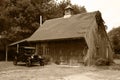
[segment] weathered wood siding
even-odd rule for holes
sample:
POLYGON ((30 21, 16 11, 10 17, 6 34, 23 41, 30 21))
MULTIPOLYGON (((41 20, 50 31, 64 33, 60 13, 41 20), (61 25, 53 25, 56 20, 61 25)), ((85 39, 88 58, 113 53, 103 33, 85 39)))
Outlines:
POLYGON ((96 25, 92 25, 92 24, 90 25, 94 27, 91 27, 85 36, 85 39, 88 45, 88 52, 86 56, 85 57, 84 62, 88 65, 96 64, 95 63, 96 60, 101 58, 106 59, 108 59, 110 61, 114 60, 112 58, 112 53, 113 55, 112 50, 112 48, 110 44, 110 42, 108 38, 107 33, 106 33, 104 24, 101 22, 98 23, 98 22, 94 20, 93 23, 93 24, 97 24, 96 25), (97 25, 99 26, 96 26, 97 25))
POLYGON ((99 40, 98 45, 99 43, 98 55, 103 57, 104 58, 109 60, 110 61, 114 60, 113 59, 112 55, 113 57, 112 47, 106 32, 105 30, 105 26, 101 23, 100 25, 99 23, 98 30, 98 42, 99 40))
POLYGON ((68 40, 54 41, 39 43, 37 47, 39 54, 44 54, 42 55, 51 57, 51 61, 53 62, 60 61, 63 63, 78 63, 83 62, 84 55, 88 52, 87 51, 85 51, 85 47, 86 49, 87 45, 84 39, 78 39, 74 40, 68 40))

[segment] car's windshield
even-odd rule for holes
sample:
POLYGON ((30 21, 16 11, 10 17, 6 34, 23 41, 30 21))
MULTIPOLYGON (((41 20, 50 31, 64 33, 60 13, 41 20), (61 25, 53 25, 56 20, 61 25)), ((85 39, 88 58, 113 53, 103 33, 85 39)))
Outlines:
POLYGON ((20 49, 20 53, 30 54, 34 54, 35 52, 35 48, 33 47, 21 47, 20 49))

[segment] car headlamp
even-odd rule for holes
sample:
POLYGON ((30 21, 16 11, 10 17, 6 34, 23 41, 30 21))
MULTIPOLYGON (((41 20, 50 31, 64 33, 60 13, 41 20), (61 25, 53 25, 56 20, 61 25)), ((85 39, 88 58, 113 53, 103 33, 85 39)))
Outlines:
POLYGON ((39 58, 42 58, 40 55, 39 58))
POLYGON ((34 58, 33 54, 31 57, 32 58, 34 58))

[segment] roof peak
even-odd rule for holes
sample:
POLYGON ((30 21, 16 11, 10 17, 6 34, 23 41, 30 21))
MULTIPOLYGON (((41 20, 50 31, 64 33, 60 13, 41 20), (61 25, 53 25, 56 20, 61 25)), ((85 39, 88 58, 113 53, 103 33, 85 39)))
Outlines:
POLYGON ((67 5, 65 9, 65 10, 68 9, 73 9, 71 5, 67 5))

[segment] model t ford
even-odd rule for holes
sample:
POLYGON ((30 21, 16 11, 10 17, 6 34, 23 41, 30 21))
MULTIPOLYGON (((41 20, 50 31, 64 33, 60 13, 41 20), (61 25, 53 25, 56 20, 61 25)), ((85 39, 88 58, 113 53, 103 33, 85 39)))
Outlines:
POLYGON ((17 65, 18 62, 25 62, 26 63, 26 67, 27 65, 28 67, 35 63, 39 63, 41 65, 39 66, 44 66, 44 62, 42 57, 39 55, 35 53, 35 47, 21 47, 19 51, 19 52, 16 53, 14 57, 13 64, 16 65, 17 65))

